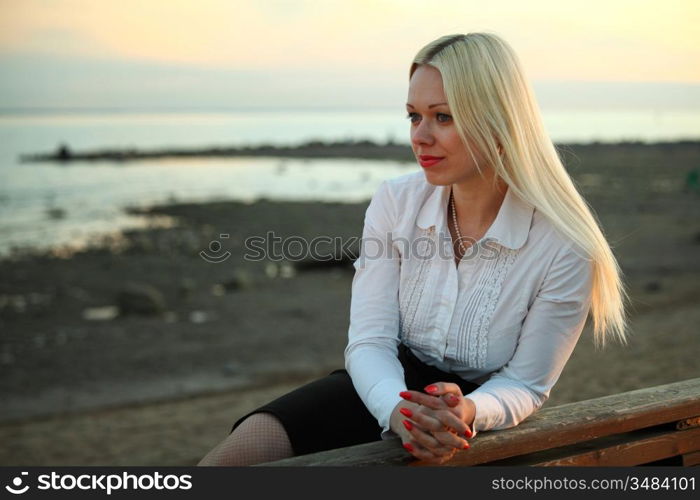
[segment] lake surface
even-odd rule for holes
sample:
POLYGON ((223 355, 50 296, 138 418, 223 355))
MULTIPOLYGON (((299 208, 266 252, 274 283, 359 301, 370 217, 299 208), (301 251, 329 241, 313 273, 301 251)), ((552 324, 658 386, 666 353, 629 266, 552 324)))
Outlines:
MULTIPOLYGON (((409 124, 402 112, 378 111, 328 111, 310 112, 288 111, 246 111, 221 113, 137 113, 99 112, 72 114, 43 113, 0 114, 0 255, 7 255, 13 247, 45 248, 85 240, 92 235, 143 225, 143 219, 127 215, 124 208, 179 201, 240 200, 251 202, 259 198, 353 202, 368 199, 382 180, 419 169, 417 165, 387 161, 326 159, 308 160, 270 158, 174 159, 117 164, 112 162, 77 163, 69 165, 24 164, 17 161, 21 154, 54 151, 59 144, 67 144, 74 150, 105 148, 127 148, 200 147, 226 145, 295 144, 310 140, 369 139, 378 142, 390 140, 408 143, 409 124)), ((675 111, 557 111, 544 113, 546 126, 555 142, 616 142, 621 140, 664 141, 700 138, 700 113, 675 111)))

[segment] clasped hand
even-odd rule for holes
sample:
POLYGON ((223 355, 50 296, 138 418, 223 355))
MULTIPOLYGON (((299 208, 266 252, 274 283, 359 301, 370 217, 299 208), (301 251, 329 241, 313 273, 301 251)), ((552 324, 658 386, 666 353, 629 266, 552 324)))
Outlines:
POLYGON ((427 386, 424 393, 417 391, 405 391, 400 394, 403 399, 393 410, 390 421, 390 427, 402 440, 404 448, 415 457, 425 461, 440 464, 446 462, 460 449, 468 449, 469 445, 465 438, 472 437, 471 427, 475 414, 475 405, 471 400, 463 397, 460 387, 456 384, 444 382, 437 382, 427 386))

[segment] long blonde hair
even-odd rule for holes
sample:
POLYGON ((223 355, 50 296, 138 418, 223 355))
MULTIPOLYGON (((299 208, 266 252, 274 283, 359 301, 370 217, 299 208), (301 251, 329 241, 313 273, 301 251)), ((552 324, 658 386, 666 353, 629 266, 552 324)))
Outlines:
POLYGON ((625 304, 627 297, 621 278, 621 271, 608 243, 589 207, 577 190, 562 163, 551 140, 545 130, 534 94, 525 77, 517 55, 503 39, 491 33, 471 33, 466 35, 448 35, 431 42, 419 51, 410 68, 409 79, 419 65, 430 65, 441 73, 445 93, 458 133, 478 166, 477 157, 482 156, 495 170, 494 182, 500 177, 516 195, 532 205, 581 248, 594 263, 591 306, 596 347, 604 346, 607 337, 614 337, 626 344, 625 304), (469 145, 477 149, 480 155, 475 155, 469 145))

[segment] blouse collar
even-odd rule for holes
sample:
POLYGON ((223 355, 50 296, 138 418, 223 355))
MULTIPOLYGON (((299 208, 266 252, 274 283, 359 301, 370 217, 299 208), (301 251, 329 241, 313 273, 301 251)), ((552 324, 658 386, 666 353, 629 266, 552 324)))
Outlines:
MULTIPOLYGON (((492 240, 501 245, 514 250, 522 247, 526 242, 531 226, 534 211, 534 207, 515 195, 509 186, 497 216, 483 238, 492 240)), ((451 186, 436 186, 421 208, 415 223, 424 230, 433 226, 446 227, 446 221, 447 205, 449 201, 451 186)))

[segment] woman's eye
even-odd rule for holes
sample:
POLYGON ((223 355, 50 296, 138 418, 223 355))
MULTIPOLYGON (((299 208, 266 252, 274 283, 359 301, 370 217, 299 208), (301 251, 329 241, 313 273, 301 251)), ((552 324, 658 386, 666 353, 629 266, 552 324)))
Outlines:
MULTIPOLYGON (((443 113, 437 113, 435 116, 437 121, 441 123, 447 123, 452 119, 451 115, 443 113)), ((408 119, 413 123, 417 123, 420 119, 420 115, 414 112, 409 112, 406 117, 408 119)))

